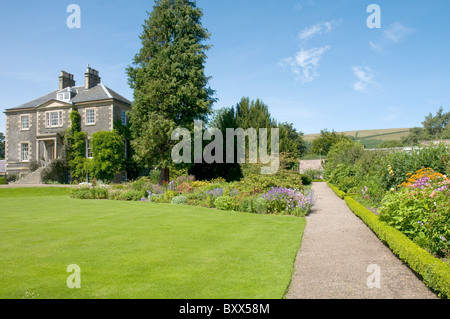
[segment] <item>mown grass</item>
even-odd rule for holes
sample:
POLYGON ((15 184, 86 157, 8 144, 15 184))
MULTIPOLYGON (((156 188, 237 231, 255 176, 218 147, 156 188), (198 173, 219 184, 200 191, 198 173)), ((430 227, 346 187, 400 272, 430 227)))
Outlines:
POLYGON ((282 298, 290 282, 295 257, 301 242, 305 219, 286 216, 260 215, 220 211, 195 207, 133 202, 125 202, 101 200, 78 200, 67 197, 68 189, 51 188, 25 189, 0 189, 0 298, 60 298, 64 299, 77 298, 161 299, 240 298, 262 298, 275 299, 282 298), (66 282, 68 277, 67 266, 77 264, 81 270, 81 289, 68 289, 66 282))

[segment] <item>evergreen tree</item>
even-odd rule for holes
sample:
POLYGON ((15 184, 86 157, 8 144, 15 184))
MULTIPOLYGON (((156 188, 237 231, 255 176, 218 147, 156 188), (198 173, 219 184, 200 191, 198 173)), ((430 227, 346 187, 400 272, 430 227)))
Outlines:
POLYGON ((210 78, 204 75, 204 65, 207 57, 205 52, 211 47, 204 43, 211 36, 201 24, 202 10, 196 6, 196 1, 180 0, 156 0, 153 10, 145 22, 141 36, 142 48, 134 57, 133 65, 127 68, 130 86, 134 91, 134 101, 130 115, 131 128, 133 133, 133 147, 136 151, 135 156, 141 163, 151 166, 155 166, 161 169, 160 183, 169 180, 169 164, 171 156, 171 150, 176 141, 169 140, 164 136, 170 136, 171 132, 164 132, 168 128, 182 127, 193 130, 193 120, 202 120, 206 122, 212 106, 215 100, 212 96, 215 92, 207 85, 210 78), (150 134, 157 131, 161 134, 160 138, 156 138, 150 134))
POLYGON ((71 125, 69 129, 65 132, 64 139, 64 148, 65 158, 67 162, 70 169, 71 177, 72 181, 81 181, 85 179, 86 173, 84 166, 86 161, 86 143, 87 135, 85 132, 81 132, 81 116, 77 110, 72 110, 69 116, 70 117, 71 125))
POLYGON ((5 137, 3 133, 4 132, 0 132, 0 159, 3 159, 5 155, 5 137))

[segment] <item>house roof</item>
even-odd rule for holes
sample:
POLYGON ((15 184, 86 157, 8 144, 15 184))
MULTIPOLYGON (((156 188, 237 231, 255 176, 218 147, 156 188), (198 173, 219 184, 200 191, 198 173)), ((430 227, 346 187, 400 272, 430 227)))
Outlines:
MULTIPOLYGON (((114 99, 130 105, 132 103, 127 99, 109 88, 101 83, 87 90, 84 86, 74 87, 71 89, 77 94, 67 103, 71 103, 75 105, 79 103, 96 101, 110 99, 114 99)), ((18 106, 6 109, 6 111, 32 108, 36 108, 43 104, 52 100, 57 99, 57 93, 61 91, 56 90, 52 92, 33 100, 18 106)))

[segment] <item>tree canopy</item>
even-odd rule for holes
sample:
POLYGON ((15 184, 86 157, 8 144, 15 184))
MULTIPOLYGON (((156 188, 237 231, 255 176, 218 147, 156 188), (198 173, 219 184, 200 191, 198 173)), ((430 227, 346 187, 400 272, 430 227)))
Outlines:
POLYGON ((344 141, 353 141, 350 137, 338 133, 333 130, 330 132, 326 129, 321 131, 320 136, 313 140, 311 149, 309 153, 327 155, 330 150, 333 146, 339 142, 344 141))
POLYGON ((450 111, 444 112, 443 106, 442 108, 441 106, 434 116, 431 112, 426 116, 424 121, 422 123, 423 127, 415 127, 410 129, 410 133, 407 137, 402 139, 402 144, 411 146, 418 145, 422 141, 436 140, 443 139, 450 139, 450 111))

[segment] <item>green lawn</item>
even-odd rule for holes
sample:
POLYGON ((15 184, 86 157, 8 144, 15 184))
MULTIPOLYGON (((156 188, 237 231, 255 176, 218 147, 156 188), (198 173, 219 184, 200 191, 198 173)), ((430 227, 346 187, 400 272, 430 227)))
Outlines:
POLYGON ((67 189, 47 188, 29 189, 0 189, 0 298, 147 298, 156 299, 193 298, 242 299, 264 298, 273 299, 282 298, 289 284, 293 270, 294 260, 300 244, 305 222, 304 218, 224 212, 196 207, 132 202, 81 200, 72 199, 67 196, 67 189), (81 289, 69 289, 65 283, 68 277, 67 266, 77 264, 81 270, 81 289))

